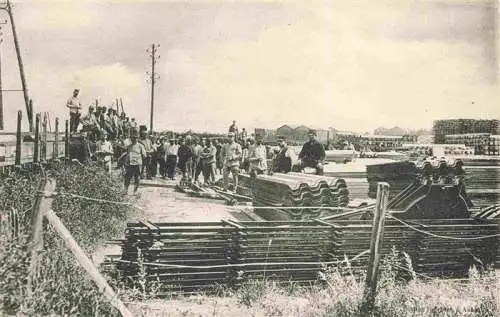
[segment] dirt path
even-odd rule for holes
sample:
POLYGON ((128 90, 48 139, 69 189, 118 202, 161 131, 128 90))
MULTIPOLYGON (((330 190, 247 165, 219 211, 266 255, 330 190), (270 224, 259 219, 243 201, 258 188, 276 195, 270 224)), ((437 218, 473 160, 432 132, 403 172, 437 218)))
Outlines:
MULTIPOLYGON (((245 212, 228 205, 222 200, 190 197, 186 194, 178 192, 174 189, 178 181, 171 181, 156 179, 152 181, 143 181, 143 183, 139 188, 137 196, 131 196, 131 202, 139 209, 136 217, 129 220, 129 222, 140 221, 149 221, 154 223, 161 222, 216 222, 224 219, 245 221, 252 220, 245 212)), ((92 260, 96 265, 100 265, 109 256, 115 257, 121 255, 121 247, 118 245, 104 245, 97 248, 92 255, 92 260)))
POLYGON ((134 202, 142 211, 142 217, 147 220, 153 222, 203 222, 220 221, 221 219, 242 220, 252 220, 245 213, 228 205, 222 200, 191 197, 186 194, 175 191, 176 181, 155 180, 150 182, 143 182, 148 185, 156 184, 163 187, 158 187, 142 186, 139 190, 139 196, 134 202))

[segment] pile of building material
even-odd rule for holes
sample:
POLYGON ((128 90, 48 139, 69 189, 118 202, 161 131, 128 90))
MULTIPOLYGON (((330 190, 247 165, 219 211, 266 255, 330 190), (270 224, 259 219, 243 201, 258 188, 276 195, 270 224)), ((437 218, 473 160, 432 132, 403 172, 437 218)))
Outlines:
MULTIPOLYGON (((372 230, 372 220, 347 220, 332 219, 324 221, 268 221, 264 222, 248 221, 239 222, 226 220, 219 222, 152 223, 148 222, 129 223, 122 241, 122 257, 113 261, 120 276, 129 286, 154 287, 157 294, 166 296, 176 294, 209 293, 229 287, 236 289, 246 281, 258 279, 265 279, 281 284, 312 285, 321 283, 323 274, 328 267, 348 268, 347 274, 366 271, 372 230)), ((392 253, 393 247, 408 254, 417 273, 433 276, 464 277, 472 265, 483 268, 494 265, 498 268, 500 261, 499 223, 495 220, 453 219, 415 219, 403 221, 389 218, 385 221, 383 242, 380 252, 383 257, 392 253)), ((113 268, 108 262, 107 268, 113 268)))
POLYGON ((290 173, 286 174, 260 175, 251 182, 253 202, 257 214, 267 220, 280 220, 303 219, 317 218, 323 215, 328 215, 337 211, 332 208, 321 208, 324 207, 344 207, 348 205, 349 201, 349 197, 346 182, 342 179, 299 173, 290 173), (268 207, 276 207, 271 209, 268 207))
POLYGON ((483 207, 500 202, 500 158, 486 157, 480 157, 478 158, 470 158, 464 159, 465 182, 468 196, 476 207, 483 207))

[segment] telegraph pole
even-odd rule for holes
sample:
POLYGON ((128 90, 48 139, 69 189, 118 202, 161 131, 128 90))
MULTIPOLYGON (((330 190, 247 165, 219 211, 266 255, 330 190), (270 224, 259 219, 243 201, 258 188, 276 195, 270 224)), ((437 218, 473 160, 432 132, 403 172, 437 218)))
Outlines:
POLYGON ((155 65, 160 56, 158 53, 158 48, 161 46, 157 44, 152 44, 150 49, 146 50, 150 54, 151 60, 151 71, 149 81, 150 79, 151 85, 151 99, 150 120, 150 133, 153 133, 153 127, 154 107, 154 91, 156 80, 160 79, 159 78, 159 76, 155 71, 155 65))
MULTIPOLYGON (((4 125, 3 106, 3 101, 2 82, 2 77, 1 58, 1 45, 3 42, 3 31, 1 25, 0 28, 0 130, 4 130, 4 125)), ((0 22, 0 24, 5 24, 8 22, 4 21, 6 22, 0 22)))
POLYGON ((7 0, 5 9, 8 13, 12 29, 14 42, 18 63, 21 79, 22 88, 29 122, 29 128, 30 132, 33 132, 33 122, 32 109, 30 109, 30 100, 28 94, 26 82, 22 60, 20 50, 20 48, 17 36, 15 25, 11 4, 9 0, 7 0))

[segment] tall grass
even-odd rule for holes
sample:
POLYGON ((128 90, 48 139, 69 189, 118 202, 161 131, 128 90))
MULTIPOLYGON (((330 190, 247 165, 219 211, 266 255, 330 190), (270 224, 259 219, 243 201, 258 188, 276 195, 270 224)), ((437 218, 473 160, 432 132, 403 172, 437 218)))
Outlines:
MULTIPOLYGON (((6 232, 0 232, 0 309, 3 314, 46 315, 54 314, 64 316, 113 316, 118 314, 103 298, 94 284, 86 276, 57 234, 47 225, 44 231, 44 248, 36 277, 33 283, 32 293, 27 291, 27 280, 29 264, 28 248, 29 220, 31 216, 31 206, 34 201, 39 175, 23 172, 2 176, 0 191, 0 209, 7 210, 14 208, 18 209, 21 224, 20 235, 14 239, 6 232)), ((87 252, 91 252, 97 245, 123 232, 124 224, 131 211, 127 206, 95 203, 77 199, 66 195, 58 195, 53 202, 53 209, 58 215, 77 241, 87 252)), ((71 193, 114 201, 123 201, 124 195, 120 181, 110 177, 97 166, 71 166, 59 165, 47 172, 56 179, 58 192, 71 193)))

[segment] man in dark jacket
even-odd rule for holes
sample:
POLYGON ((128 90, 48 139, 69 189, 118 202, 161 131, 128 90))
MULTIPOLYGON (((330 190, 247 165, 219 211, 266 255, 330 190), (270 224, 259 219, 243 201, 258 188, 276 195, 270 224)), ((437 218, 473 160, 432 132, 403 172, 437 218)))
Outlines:
POLYGON ((299 160, 298 168, 302 170, 306 167, 311 167, 316 169, 316 175, 323 175, 323 162, 325 158, 325 151, 322 144, 319 143, 316 139, 316 133, 314 130, 310 130, 308 134, 309 136, 309 141, 304 144, 301 151, 298 156, 299 160))

